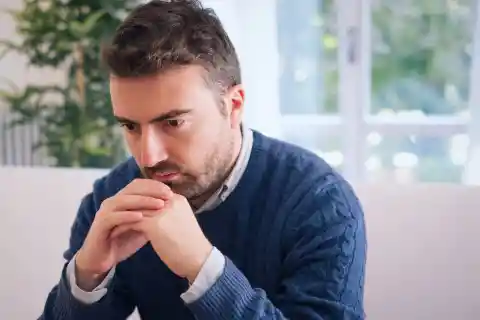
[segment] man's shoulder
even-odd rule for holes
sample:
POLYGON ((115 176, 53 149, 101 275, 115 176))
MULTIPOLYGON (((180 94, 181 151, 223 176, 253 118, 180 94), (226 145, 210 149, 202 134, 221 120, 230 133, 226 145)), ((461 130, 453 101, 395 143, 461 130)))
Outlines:
POLYGON ((296 183, 311 181, 316 181, 316 184, 321 182, 328 183, 335 181, 344 180, 339 172, 322 158, 319 154, 298 145, 279 139, 266 136, 255 131, 255 139, 258 143, 254 143, 254 148, 259 152, 264 153, 269 168, 276 168, 276 170, 268 170, 275 174, 285 174, 289 176, 288 182, 296 183))
POLYGON ((315 211, 313 207, 320 207, 328 205, 345 205, 353 208, 359 206, 359 201, 351 184, 344 176, 317 154, 300 146, 281 140, 264 136, 256 132, 256 139, 260 141, 256 144, 257 151, 263 154, 263 158, 266 164, 261 185, 276 194, 282 194, 276 197, 280 206, 292 211, 300 205, 304 207, 308 204, 308 209, 315 211))
POLYGON ((98 179, 94 182, 93 189, 92 193, 95 199, 101 201, 114 195, 135 179, 140 177, 140 171, 134 159, 130 157, 124 161, 117 165, 106 174, 98 179))
MULTIPOLYGON (((352 184, 339 172, 318 155, 313 152, 301 147, 281 140, 269 138, 262 138, 269 140, 265 144, 270 146, 264 150, 270 158, 267 172, 270 174, 269 178, 272 182, 271 189, 282 187, 281 193, 283 197, 280 205, 285 205, 285 210, 289 215, 290 223, 298 226, 309 220, 314 216, 322 221, 332 223, 351 221, 359 221, 363 226, 363 208, 352 184), (290 214, 290 210, 295 212, 298 214, 290 214)), ((276 211, 280 213, 280 208, 276 211)))

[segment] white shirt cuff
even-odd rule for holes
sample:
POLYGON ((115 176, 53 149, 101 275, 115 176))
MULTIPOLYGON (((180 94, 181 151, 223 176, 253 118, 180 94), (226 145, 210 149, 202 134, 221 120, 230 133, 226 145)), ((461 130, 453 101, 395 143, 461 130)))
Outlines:
POLYGON ((206 293, 215 283, 222 274, 224 270, 225 264, 225 257, 218 249, 214 247, 209 256, 202 267, 198 275, 193 283, 187 291, 181 295, 183 301, 188 304, 193 302, 198 299, 206 293))
POLYGON ((115 273, 115 268, 112 268, 104 279, 93 291, 89 292, 85 291, 78 287, 76 280, 75 271, 75 257, 73 257, 67 266, 66 272, 67 277, 71 290, 72 295, 81 302, 85 304, 92 304, 97 302, 104 297, 107 292, 107 288, 111 281, 115 273))

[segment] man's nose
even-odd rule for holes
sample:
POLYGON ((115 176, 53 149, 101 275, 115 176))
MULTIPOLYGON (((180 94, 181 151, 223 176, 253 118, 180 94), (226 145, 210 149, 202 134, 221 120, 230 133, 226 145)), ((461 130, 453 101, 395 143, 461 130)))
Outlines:
POLYGON ((160 135, 159 135, 152 131, 147 130, 142 134, 141 145, 141 165, 144 167, 152 167, 158 163, 163 161, 167 159, 167 154, 165 146, 160 135))

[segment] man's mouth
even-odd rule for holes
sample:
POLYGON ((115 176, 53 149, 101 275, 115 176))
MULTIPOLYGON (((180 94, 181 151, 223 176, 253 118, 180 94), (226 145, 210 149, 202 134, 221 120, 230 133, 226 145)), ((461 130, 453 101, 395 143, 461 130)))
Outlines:
POLYGON ((179 173, 177 172, 155 172, 152 174, 152 178, 155 180, 165 183, 170 182, 176 179, 179 175, 179 173))

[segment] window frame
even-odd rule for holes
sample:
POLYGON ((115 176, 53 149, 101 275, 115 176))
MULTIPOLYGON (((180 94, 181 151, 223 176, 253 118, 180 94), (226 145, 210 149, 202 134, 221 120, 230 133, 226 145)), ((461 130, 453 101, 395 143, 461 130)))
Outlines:
MULTIPOLYGON (((470 139, 469 154, 462 182, 466 184, 480 184, 480 169, 475 170, 475 163, 480 163, 480 90, 474 88, 480 84, 480 54, 473 54, 472 65, 470 77, 470 94, 468 106, 471 116, 444 115, 440 116, 425 116, 417 119, 397 117, 388 118, 369 114, 371 99, 371 31, 372 25, 370 0, 351 1, 347 0, 337 0, 338 9, 337 14, 339 30, 339 38, 338 59, 339 69, 338 100, 339 116, 311 115, 282 115, 282 126, 314 124, 324 128, 333 134, 343 135, 342 150, 344 155, 343 174, 350 181, 356 183, 365 181, 367 170, 365 163, 367 159, 367 137, 370 132, 376 132, 382 135, 396 136, 417 135, 439 137, 450 137, 457 134, 468 134, 470 139)), ((480 52, 480 19, 476 19, 474 33, 474 52, 480 52)), ((476 3, 476 16, 480 17, 480 1, 476 3)))

